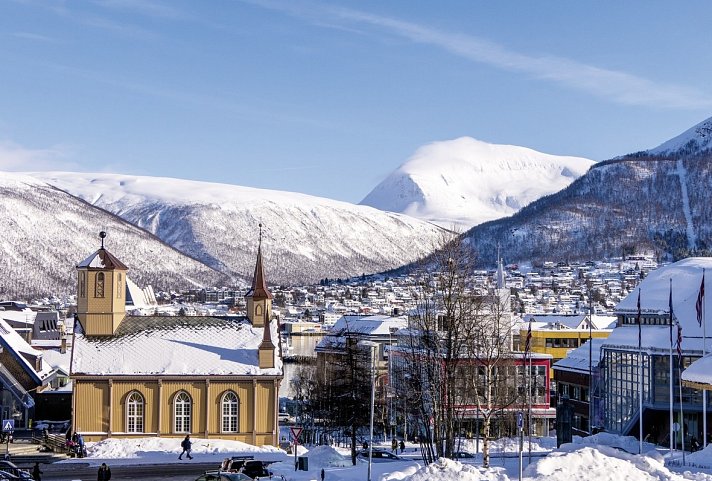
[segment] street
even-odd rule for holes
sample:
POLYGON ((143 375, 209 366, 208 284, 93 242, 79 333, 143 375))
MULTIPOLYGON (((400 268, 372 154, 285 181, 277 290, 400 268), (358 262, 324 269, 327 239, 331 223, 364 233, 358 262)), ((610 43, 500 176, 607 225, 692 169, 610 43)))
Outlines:
MULTIPOLYGON (((175 481, 193 481, 201 474, 208 470, 218 469, 215 463, 181 463, 171 464, 149 465, 124 465, 110 466, 112 473, 112 480, 125 480, 138 479, 152 481, 170 480, 175 481)), ((41 466, 43 473, 42 480, 65 481, 92 481, 96 479, 98 467, 85 464, 49 464, 41 466)))

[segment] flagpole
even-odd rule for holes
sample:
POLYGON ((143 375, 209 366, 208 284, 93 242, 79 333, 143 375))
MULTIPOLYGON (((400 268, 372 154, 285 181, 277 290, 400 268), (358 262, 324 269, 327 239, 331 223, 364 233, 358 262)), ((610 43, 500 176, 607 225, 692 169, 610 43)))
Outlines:
POLYGON ((682 339, 682 335, 680 323, 678 321, 678 363, 679 383, 678 381, 679 389, 680 411, 680 423, 681 441, 682 461, 683 467, 685 464, 685 438, 684 417, 684 413, 682 403, 682 381, 681 377, 682 369, 682 355, 681 357, 682 349, 681 345, 682 339))
POLYGON ((673 461, 674 440, 673 419, 673 336, 672 332, 673 322, 672 295, 672 279, 670 279, 669 308, 670 349, 669 356, 669 406, 670 450, 670 460, 673 461))
MULTIPOLYGON (((703 359, 706 354, 706 326, 704 300, 704 286, 705 270, 703 267, 703 277, 701 286, 700 290, 701 300, 701 311, 702 315, 703 335, 703 359)), ((703 448, 707 446, 707 395, 705 390, 702 390, 703 410, 703 448)))
POLYGON ((639 404, 639 454, 643 454, 643 376, 642 353, 642 322, 640 298, 640 287, 638 290, 638 300, 637 304, 638 312, 637 318, 638 328, 638 368, 639 388, 638 392, 639 404))
POLYGON ((589 392, 588 396, 589 408, 589 435, 593 435, 593 380, 592 357, 592 312, 593 310, 591 305, 589 308, 589 342, 589 392))

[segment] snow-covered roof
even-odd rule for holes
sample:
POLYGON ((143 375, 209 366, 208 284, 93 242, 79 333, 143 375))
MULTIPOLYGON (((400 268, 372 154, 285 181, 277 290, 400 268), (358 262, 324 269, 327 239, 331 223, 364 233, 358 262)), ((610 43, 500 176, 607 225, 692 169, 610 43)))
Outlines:
MULTIPOLYGON (((684 337, 702 337, 704 331, 697 322, 695 306, 702 278, 703 268, 712 271, 712 257, 691 257, 652 271, 639 285, 642 314, 669 314, 669 306, 670 280, 672 280, 672 305, 675 319, 681 322, 684 337)), ((636 288, 616 306, 616 313, 633 314, 637 313, 637 307, 638 289, 636 288)), ((710 305, 708 298, 709 294, 705 298, 705 304, 710 305)), ((705 312, 712 313, 707 307, 705 312)))
POLYGON ((33 348, 4 320, 0 319, 0 346, 10 350, 19 364, 23 367, 28 374, 33 377, 38 384, 41 384, 44 379, 51 373, 51 369, 44 363, 42 363, 42 369, 38 371, 32 363, 28 361, 26 356, 34 358, 42 357, 42 352, 33 348))
POLYGON ((693 382, 698 384, 709 385, 709 389, 712 389, 712 355, 709 354, 704 357, 697 360, 691 364, 688 368, 684 370, 681 376, 683 381, 693 382))
MULTIPOLYGON (((643 325, 641 331, 641 342, 643 350, 648 352, 655 351, 666 353, 670 351, 670 330, 669 326, 661 325, 663 326, 655 325, 656 326, 643 325)), ((626 325, 614 329, 609 337, 604 340, 604 347, 607 348, 637 349, 638 343, 638 330, 637 325, 626 325)), ((702 336, 697 337, 693 337, 685 335, 685 329, 683 328, 682 350, 685 355, 690 355, 692 350, 696 354, 701 354, 702 350, 702 336)), ((677 334, 676 327, 673 325, 673 350, 676 350, 677 334)))
POLYGON ((366 336, 387 336, 391 333, 391 328, 399 329, 408 326, 407 317, 403 316, 373 315, 359 316, 361 315, 346 315, 339 318, 330 330, 330 334, 340 335, 345 333, 358 334, 366 336))
MULTIPOLYGON (((85 336, 78 325, 75 336, 71 369, 72 375, 265 375, 282 375, 282 362, 279 356, 279 349, 275 348, 275 368, 259 369, 258 348, 263 338, 264 328, 254 328, 245 318, 201 317, 195 316, 126 316, 113 336, 85 336)), ((271 336, 273 343, 280 341, 276 322, 271 322, 271 336)))
POLYGON ((594 367, 600 362, 601 347, 604 343, 605 339, 601 338, 594 338, 587 341, 579 347, 570 351, 565 358, 558 361, 553 364, 553 370, 559 370, 589 373, 589 358, 592 357, 594 367), (592 356, 589 356, 589 350, 592 350, 592 356))
POLYGON ((552 314, 528 314, 524 316, 524 322, 528 323, 530 318, 533 323, 541 323, 556 324, 569 329, 578 329, 586 318, 585 314, 570 315, 552 314))
POLYGON ((129 270, 126 266, 112 254, 102 247, 80 263, 77 267, 82 268, 116 269, 125 270, 129 270))

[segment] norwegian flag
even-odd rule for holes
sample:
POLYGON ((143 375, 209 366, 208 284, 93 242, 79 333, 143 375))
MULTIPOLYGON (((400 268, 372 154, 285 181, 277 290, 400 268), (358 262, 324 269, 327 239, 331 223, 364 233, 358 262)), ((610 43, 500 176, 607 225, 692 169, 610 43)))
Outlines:
POLYGON ((704 292, 704 272, 696 302, 696 311, 698 324, 702 327, 703 317, 704 292))
POLYGON ((678 366, 682 366, 682 328, 680 322, 678 322, 677 325, 677 346, 678 366))
POLYGON ((525 353, 527 354, 529 353, 531 349, 531 345, 532 331, 531 332, 532 324, 531 319, 530 319, 528 327, 526 339, 525 344, 525 353))

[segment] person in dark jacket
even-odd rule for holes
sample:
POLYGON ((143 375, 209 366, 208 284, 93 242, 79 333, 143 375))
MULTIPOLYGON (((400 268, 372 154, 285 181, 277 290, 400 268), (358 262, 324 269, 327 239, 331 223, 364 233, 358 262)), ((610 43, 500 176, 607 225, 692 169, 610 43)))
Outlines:
POLYGON ((32 476, 33 480, 37 481, 41 481, 41 474, 43 473, 40 469, 39 463, 37 462, 36 462, 32 470, 32 476))
POLYGON ((107 463, 102 463, 98 471, 97 481, 109 481, 111 477, 111 473, 110 468, 105 464, 107 463))
POLYGON ((183 454, 187 454, 188 459, 193 459, 191 455, 192 442, 190 440, 190 435, 186 435, 186 436, 182 442, 181 441, 181 446, 183 450, 178 459, 182 461, 182 456, 183 454))

